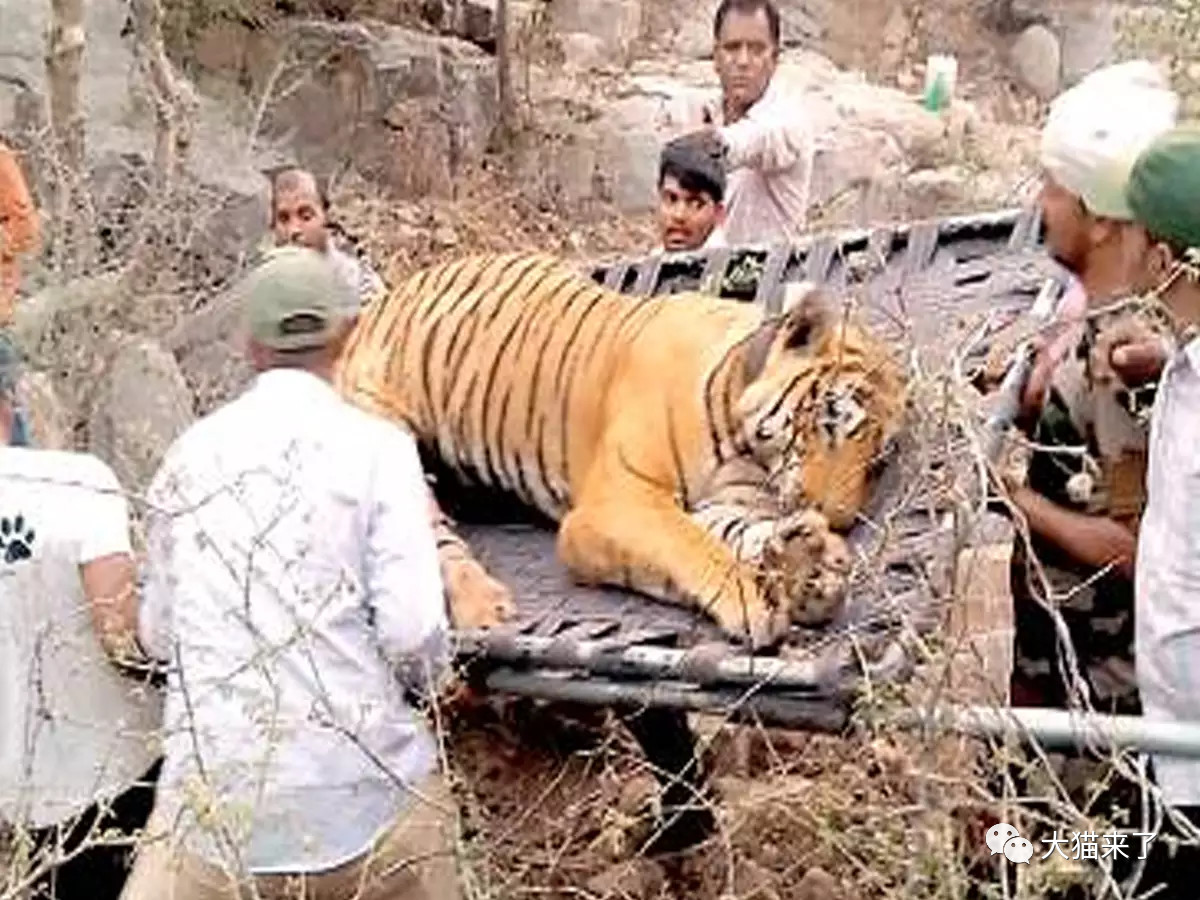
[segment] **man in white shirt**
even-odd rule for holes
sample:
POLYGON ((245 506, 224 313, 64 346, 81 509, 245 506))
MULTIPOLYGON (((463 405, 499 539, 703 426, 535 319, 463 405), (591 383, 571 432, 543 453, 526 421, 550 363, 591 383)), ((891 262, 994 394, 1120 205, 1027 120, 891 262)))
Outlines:
POLYGON ((301 168, 289 167, 275 172, 271 178, 271 214, 272 238, 275 246, 298 245, 324 253, 340 275, 352 288, 356 311, 386 289, 383 280, 367 261, 356 257, 339 248, 334 241, 330 226, 330 205, 328 196, 320 186, 314 174, 301 168))
POLYGON ((781 79, 775 77, 780 50, 780 15, 772 0, 722 0, 714 16, 714 63, 721 85, 721 102, 704 108, 704 129, 717 137, 725 147, 728 171, 725 223, 717 234, 728 245, 791 243, 798 240, 806 230, 816 139, 803 108, 803 97, 789 92, 781 79))
POLYGON ((29 837, 29 867, 19 880, 32 879, 34 896, 55 896, 63 900, 117 900, 128 872, 133 834, 144 825, 152 805, 161 705, 159 693, 132 669, 119 671, 116 662, 132 663, 136 657, 136 592, 127 503, 112 470, 93 455, 12 447, 13 395, 19 374, 14 350, 0 335, 0 825, 12 835, 29 837))
MULTIPOLYGON (((1200 723, 1200 453, 1200 270, 1200 130, 1181 127, 1156 141, 1138 158, 1128 182, 1127 197, 1139 227, 1127 240, 1132 252, 1142 263, 1134 287, 1138 292, 1157 294, 1175 329, 1177 347, 1165 364, 1151 420, 1147 507, 1141 522, 1136 565, 1136 665, 1145 716, 1151 720, 1200 723)), ((1153 754, 1153 774, 1167 806, 1200 829, 1200 761, 1153 754)), ((1196 897, 1200 880, 1200 850, 1193 844, 1170 859, 1163 850, 1154 856, 1141 891, 1161 881, 1169 887, 1162 898, 1196 897)), ((1167 826, 1162 831, 1187 831, 1167 826)))
POLYGON ((142 846, 125 897, 132 900, 240 897, 252 885, 263 897, 290 896, 303 883, 306 898, 455 898, 458 894, 453 847, 455 808, 439 771, 437 742, 414 704, 432 701, 448 660, 448 626, 425 484, 414 443, 402 428, 345 403, 328 380, 348 330, 349 288, 322 253, 295 246, 272 251, 241 287, 250 332, 249 355, 259 375, 245 394, 192 426, 172 445, 148 492, 148 571, 140 628, 147 651, 170 662, 164 732, 165 760, 150 832, 167 831, 167 839, 142 846))

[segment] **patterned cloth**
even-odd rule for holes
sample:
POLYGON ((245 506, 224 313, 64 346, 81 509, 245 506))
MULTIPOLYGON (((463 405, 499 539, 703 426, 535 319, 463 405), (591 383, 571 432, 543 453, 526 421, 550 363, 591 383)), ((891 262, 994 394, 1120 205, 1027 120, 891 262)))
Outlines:
MULTIPOLYGON (((1148 419, 1156 387, 1153 383, 1137 390, 1099 383, 1093 366, 1093 351, 1102 334, 1130 313, 1118 313, 1088 321, 1073 353, 1058 366, 1031 439, 1038 446, 1029 463, 1028 481, 1032 490, 1066 508, 1086 514, 1109 516, 1135 529, 1144 506, 1148 419)), ((1090 702, 1098 711, 1137 714, 1139 709, 1133 657, 1133 583, 1116 571, 1096 572, 1034 534, 1030 541, 1070 635, 1080 672, 1088 686, 1090 702)), ((1030 565, 1024 538, 1016 537, 1010 572, 1015 624, 1012 686, 1025 703, 1062 708, 1068 707, 1068 669, 1052 618, 1037 598, 1041 590, 1036 568, 1030 565)))

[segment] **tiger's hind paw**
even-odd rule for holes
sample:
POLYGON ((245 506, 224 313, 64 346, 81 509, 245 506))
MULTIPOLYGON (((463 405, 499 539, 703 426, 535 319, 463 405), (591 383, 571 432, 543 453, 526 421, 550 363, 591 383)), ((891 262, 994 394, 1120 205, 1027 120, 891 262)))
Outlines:
POLYGON ((824 516, 814 510, 805 510, 785 520, 765 549, 763 563, 773 581, 775 594, 786 609, 791 623, 812 627, 826 624, 837 618, 844 606, 851 572, 851 556, 848 546, 840 536, 831 531, 824 516))
POLYGON ((516 609, 511 592, 504 584, 493 577, 475 560, 464 560, 451 565, 445 574, 451 621, 454 628, 460 630, 483 629, 497 625, 515 615, 516 609))

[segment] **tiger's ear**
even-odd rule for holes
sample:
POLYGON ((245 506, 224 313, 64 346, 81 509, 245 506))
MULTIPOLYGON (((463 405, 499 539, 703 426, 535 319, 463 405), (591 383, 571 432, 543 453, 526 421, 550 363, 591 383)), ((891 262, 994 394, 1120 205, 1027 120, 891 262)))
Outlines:
POLYGON ((783 301, 783 317, 780 329, 783 350, 791 351, 815 348, 832 320, 832 310, 827 298, 816 283, 808 281, 785 285, 783 301))
POLYGON ((765 318, 746 343, 745 372, 747 382, 753 382, 765 371, 769 359, 779 358, 781 354, 815 348, 831 318, 827 303, 814 282, 787 283, 783 288, 782 313, 765 318))

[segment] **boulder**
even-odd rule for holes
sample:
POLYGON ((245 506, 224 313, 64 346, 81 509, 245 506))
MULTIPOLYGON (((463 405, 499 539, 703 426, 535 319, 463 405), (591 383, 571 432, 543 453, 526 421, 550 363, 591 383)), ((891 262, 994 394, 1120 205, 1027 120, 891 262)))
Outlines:
POLYGON ((241 329, 240 308, 232 292, 226 292, 214 298, 202 311, 183 319, 163 340, 164 347, 175 356, 193 399, 194 407, 198 415, 205 415, 230 398, 251 381, 253 372, 245 357, 241 329))
POLYGON ((1115 57, 1118 39, 1118 11, 1112 3, 1076 3, 1060 25, 1062 78, 1066 87, 1075 84, 1090 72, 1113 61, 1115 57))
MULTIPOLYGON (((295 87, 264 104, 262 132, 293 149, 296 160, 324 174, 350 167, 365 178, 404 194, 449 193, 462 166, 479 158, 485 150, 496 121, 495 60, 467 41, 430 35, 397 26, 308 21, 286 30, 279 38, 289 49, 287 66, 265 78, 295 87)), ((268 86, 266 79, 250 88, 255 92, 268 86)))
POLYGON ((632 49, 641 32, 642 0, 551 0, 548 10, 550 27, 560 35, 586 35, 598 41, 598 55, 612 63, 623 65, 629 60, 632 49))
POLYGON ((129 490, 142 491, 147 487, 168 447, 194 419, 190 393, 174 357, 159 345, 149 339, 131 339, 124 343, 111 360, 89 422, 89 449, 112 467, 122 485, 129 490))
POLYGON ((1050 100, 1059 92, 1062 81, 1062 49, 1058 38, 1052 30, 1045 25, 1035 24, 1024 30, 1012 45, 1010 57, 1014 73, 1020 83, 1044 101, 1050 100))

